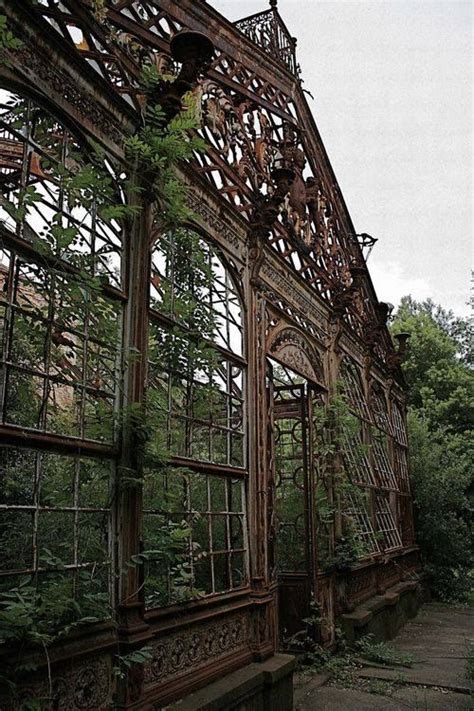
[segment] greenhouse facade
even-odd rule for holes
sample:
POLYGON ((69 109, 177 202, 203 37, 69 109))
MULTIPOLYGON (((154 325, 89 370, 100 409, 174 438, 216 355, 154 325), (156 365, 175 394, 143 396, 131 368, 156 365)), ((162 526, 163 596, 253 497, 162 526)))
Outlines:
POLYGON ((107 2, 71 0, 3 1, 0 121, 1 354, 0 425, 0 602, 11 615, 0 653, 6 671, 1 709, 39 699, 47 709, 151 709, 166 706, 212 684, 226 675, 236 703, 220 708, 291 708, 292 657, 308 618, 314 640, 331 648, 340 624, 351 639, 364 630, 390 637, 417 608, 420 590, 408 472, 405 386, 401 370, 408 334, 389 334, 390 305, 377 300, 366 262, 375 239, 355 231, 302 88, 295 43, 272 0, 269 9, 233 24, 202 0, 119 0, 107 2), (245 692, 235 674, 247 669, 245 692))

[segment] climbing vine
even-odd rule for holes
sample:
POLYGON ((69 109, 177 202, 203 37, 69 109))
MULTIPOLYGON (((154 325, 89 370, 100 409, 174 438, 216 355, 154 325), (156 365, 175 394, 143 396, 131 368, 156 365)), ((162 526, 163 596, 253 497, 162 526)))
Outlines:
MULTIPOLYGON (((144 68, 141 89, 148 99, 138 131, 124 140, 124 164, 110 162, 98 145, 89 139, 81 146, 71 141, 67 147, 67 160, 62 159, 63 144, 53 141, 55 121, 41 110, 35 112, 35 138, 48 146, 48 156, 42 158, 41 170, 58 196, 58 207, 39 233, 28 227, 27 221, 44 199, 44 193, 34 183, 21 186, 12 202, 2 198, 1 206, 14 225, 21 225, 25 237, 35 249, 38 267, 58 289, 67 289, 69 300, 61 315, 64 320, 74 320, 78 308, 87 310, 87 316, 105 341, 114 342, 117 321, 102 293, 115 277, 114 268, 106 269, 107 253, 88 253, 81 228, 88 215, 105 225, 106 230, 130 229, 133 220, 139 218, 144 206, 156 205, 160 231, 175 230, 192 216, 186 206, 184 185, 176 176, 176 167, 203 146, 193 132, 199 125, 199 115, 192 94, 184 98, 182 111, 166 125, 164 113, 154 98, 156 86, 163 80, 152 66, 144 68), (66 287, 61 286, 61 271, 66 261, 73 269, 66 287), (79 215, 75 221, 68 218, 70 214, 79 215), (107 330, 115 319, 113 332, 107 330)), ((53 699, 48 649, 79 627, 114 615, 107 596, 97 581, 96 569, 78 571, 72 588, 66 565, 59 552, 43 547, 39 552, 41 566, 55 573, 50 584, 38 587, 35 575, 13 578, 11 588, 0 592, 0 647, 16 652, 6 658, 0 673, 0 695, 9 696, 15 708, 34 709, 53 699), (49 699, 19 699, 19 679, 36 669, 38 660, 28 655, 36 649, 44 651, 50 683, 49 699)), ((165 442, 159 442, 161 409, 151 399, 149 407, 125 406, 111 414, 102 410, 100 401, 95 406, 96 430, 89 428, 87 436, 101 440, 111 440, 118 428, 131 427, 146 449, 144 478, 136 477, 135 472, 120 471, 119 486, 150 486, 157 469, 168 468, 169 450, 165 442)), ((166 560, 174 577, 176 593, 180 599, 186 599, 189 576, 187 560, 189 521, 165 521, 155 532, 151 547, 133 557, 118 574, 124 575, 128 566, 142 566, 166 560)), ((23 358, 33 361, 40 356, 42 347, 40 328, 30 319, 16 329, 17 347, 23 358)), ((18 420, 28 425, 28 408, 35 399, 35 385, 26 381, 15 387, 13 409, 18 420)), ((11 104, 12 129, 20 131, 32 120, 30 103, 17 97, 11 104)), ((66 470, 61 474, 59 463, 55 471, 50 467, 49 474, 55 477, 54 501, 67 505, 69 493, 66 470)), ((17 50, 22 44, 8 29, 6 18, 0 15, 0 55, 17 50)), ((149 657, 141 650, 125 656, 117 654, 116 677, 121 678, 132 665, 143 663, 149 657)), ((73 426, 72 416, 64 411, 49 422, 57 433, 67 434, 73 426)), ((74 343, 61 332, 53 331, 58 347, 58 367, 64 367, 62 352, 74 351, 74 343)), ((196 340, 193 359, 210 360, 205 347, 196 340)), ((9 545, 14 539, 14 530, 7 530, 0 539, 0 546, 9 545)), ((96 16, 104 12, 104 3, 94 0, 93 6, 96 16)), ((157 583, 155 602, 160 605, 165 597, 157 583)), ((184 294, 182 308, 198 313, 184 294)), ((34 309, 40 314, 43 304, 40 292, 34 309)), ((199 320, 195 318, 194 333, 203 332, 199 320)), ((110 508, 116 495, 113 490, 105 503, 110 508)), ((12 488, 9 494, 14 501, 19 492, 12 488)), ((206 332, 213 326, 208 322, 206 332)))

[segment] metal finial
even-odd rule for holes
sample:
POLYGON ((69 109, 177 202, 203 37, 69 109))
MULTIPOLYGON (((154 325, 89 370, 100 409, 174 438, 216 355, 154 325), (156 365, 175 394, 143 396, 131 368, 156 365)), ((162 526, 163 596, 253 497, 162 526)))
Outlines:
POLYGON ((276 8, 277 6, 277 4, 278 0, 270 0, 270 7, 272 8, 276 8))

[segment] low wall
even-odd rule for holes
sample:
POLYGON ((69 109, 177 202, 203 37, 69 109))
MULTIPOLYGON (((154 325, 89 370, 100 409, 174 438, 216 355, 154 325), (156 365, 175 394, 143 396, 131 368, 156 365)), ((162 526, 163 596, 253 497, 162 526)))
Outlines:
POLYGON ((423 600, 422 584, 418 581, 405 581, 397 584, 390 588, 383 594, 374 596, 363 603, 351 612, 340 615, 340 624, 349 644, 370 633, 378 641, 392 639, 408 620, 415 617, 423 600))
POLYGON ((250 664, 226 676, 170 706, 165 707, 168 711, 293 711, 293 673, 295 665, 294 657, 284 654, 277 654, 264 662, 250 664))

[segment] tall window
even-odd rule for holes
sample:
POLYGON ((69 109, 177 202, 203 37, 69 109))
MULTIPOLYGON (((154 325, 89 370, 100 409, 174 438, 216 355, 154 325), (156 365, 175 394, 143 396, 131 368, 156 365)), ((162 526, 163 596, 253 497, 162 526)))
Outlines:
POLYGON ((398 489, 397 483, 390 459, 389 450, 389 439, 392 432, 392 429, 387 409, 384 393, 378 384, 374 383, 371 389, 371 408, 374 425, 371 429, 372 450, 374 467, 377 476, 378 484, 381 488, 396 490, 398 489))
POLYGON ((401 405, 393 400, 391 404, 391 415, 393 431, 393 452, 395 473, 400 493, 398 497, 400 527, 402 540, 405 545, 413 543, 414 540, 412 522, 412 509, 410 491, 408 460, 408 445, 405 419, 401 405))
POLYGON ((376 382, 372 384, 370 401, 373 420, 374 424, 371 428, 372 460, 380 491, 376 492, 375 505, 376 522, 382 546, 387 551, 401 546, 401 540, 396 519, 396 494, 398 487, 397 480, 392 465, 390 455, 390 441, 392 433, 392 427, 388 412, 384 393, 380 385, 376 382))
POLYGON ((371 389, 370 410, 367 405, 360 376, 356 364, 346 358, 341 365, 341 375, 343 390, 353 421, 343 427, 343 453, 346 469, 353 484, 357 484, 363 495, 353 490, 345 507, 345 516, 351 519, 357 536, 363 543, 367 554, 383 550, 387 551, 400 547, 402 543, 395 513, 396 505, 397 479, 391 463, 390 450, 390 440, 393 431, 383 391, 378 383, 374 383, 371 389))
POLYGON ((372 488, 376 486, 376 478, 369 457, 368 436, 371 420, 358 368, 354 362, 345 357, 341 365, 340 372, 343 394, 351 416, 342 422, 342 450, 345 468, 350 481, 354 485, 353 489, 346 494, 343 503, 343 517, 346 521, 346 526, 352 531, 361 548, 361 557, 379 552, 380 548, 375 533, 375 524, 372 513, 372 488))
POLYGON ((166 562, 159 555, 148 563, 145 593, 148 606, 157 606, 184 599, 232 590, 247 584, 245 501, 244 375, 243 334, 240 299, 228 270, 218 253, 194 231, 181 229, 160 239, 152 253, 151 294, 150 356, 147 401, 152 430, 151 450, 161 458, 162 465, 155 455, 149 463, 144 496, 144 546, 151 551, 162 535, 175 537, 174 555, 166 562))
MULTIPOLYGON (((122 302, 121 281, 122 243, 121 224, 106 217, 106 206, 110 206, 111 192, 91 189, 96 170, 77 141, 54 117, 30 100, 0 90, 0 580, 0 592, 22 583, 41 593, 43 598, 73 599, 96 616, 101 602, 107 602, 111 557, 109 526, 120 355, 122 302)), ((104 181, 112 191, 113 175, 104 181)))

